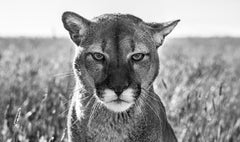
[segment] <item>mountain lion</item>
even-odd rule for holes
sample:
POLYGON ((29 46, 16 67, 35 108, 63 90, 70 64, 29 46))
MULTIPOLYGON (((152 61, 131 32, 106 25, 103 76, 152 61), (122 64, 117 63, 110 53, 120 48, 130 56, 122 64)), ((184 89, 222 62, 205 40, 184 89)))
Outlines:
POLYGON ((163 23, 147 23, 139 18, 132 15, 114 14, 107 14, 98 17, 90 21, 73 12, 65 12, 62 16, 62 20, 65 28, 69 33, 72 40, 77 46, 75 49, 75 56, 73 65, 76 81, 74 93, 71 99, 68 118, 68 138, 70 142, 164 142, 176 142, 177 140, 173 131, 167 119, 165 109, 158 95, 154 93, 153 87, 153 83, 159 71, 159 59, 157 50, 162 44, 165 37, 172 31, 179 21, 179 20, 163 23))

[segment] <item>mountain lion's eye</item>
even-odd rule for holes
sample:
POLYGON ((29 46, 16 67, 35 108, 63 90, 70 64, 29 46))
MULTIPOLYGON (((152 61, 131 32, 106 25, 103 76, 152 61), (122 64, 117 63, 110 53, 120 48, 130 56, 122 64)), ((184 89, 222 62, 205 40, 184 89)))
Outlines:
POLYGON ((135 54, 134 54, 131 56, 132 60, 137 61, 141 61, 143 59, 145 55, 142 53, 137 53, 135 54))
POLYGON ((104 60, 104 55, 100 53, 93 53, 92 56, 95 60, 99 61, 104 60))

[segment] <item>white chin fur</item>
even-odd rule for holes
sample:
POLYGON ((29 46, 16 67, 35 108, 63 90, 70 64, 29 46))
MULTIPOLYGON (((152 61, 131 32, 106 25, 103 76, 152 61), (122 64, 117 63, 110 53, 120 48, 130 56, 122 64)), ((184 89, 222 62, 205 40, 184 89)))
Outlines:
POLYGON ((131 107, 133 103, 121 102, 116 103, 118 102, 110 102, 108 103, 104 103, 106 107, 110 110, 114 111, 115 112, 123 112, 127 110, 131 107))
POLYGON ((110 89, 106 89, 104 90, 103 99, 103 103, 108 109, 113 111, 116 112, 122 112, 128 110, 134 103, 134 90, 131 88, 127 88, 129 89, 124 90, 120 96, 120 99, 124 101, 118 102, 113 101, 116 100, 118 98, 114 91, 110 89))

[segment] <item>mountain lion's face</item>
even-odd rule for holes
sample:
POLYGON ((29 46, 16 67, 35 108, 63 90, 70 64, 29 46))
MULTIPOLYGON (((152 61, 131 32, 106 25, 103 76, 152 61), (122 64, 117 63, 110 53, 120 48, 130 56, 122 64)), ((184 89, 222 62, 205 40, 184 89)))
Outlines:
POLYGON ((164 38, 176 25, 178 21, 175 21, 162 24, 151 24, 145 23, 139 18, 129 15, 106 15, 97 19, 95 22, 91 22, 74 13, 66 12, 63 16, 64 27, 69 31, 71 37, 74 42, 81 47, 75 47, 82 50, 76 50, 76 57, 74 63, 75 70, 80 80, 84 80, 85 85, 93 89, 98 99, 109 109, 116 112, 120 112, 125 111, 134 105, 140 95, 144 95, 141 90, 147 90, 157 76, 159 68, 159 60, 157 52, 157 47, 161 45, 164 38))

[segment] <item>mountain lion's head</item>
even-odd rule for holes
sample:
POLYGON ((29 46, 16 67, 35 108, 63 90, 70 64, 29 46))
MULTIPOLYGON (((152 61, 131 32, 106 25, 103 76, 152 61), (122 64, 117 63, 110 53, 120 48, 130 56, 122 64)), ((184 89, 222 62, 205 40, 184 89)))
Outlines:
POLYGON ((143 90, 147 90, 151 87, 153 82, 158 74, 159 66, 159 60, 157 48, 162 45, 164 38, 172 31, 179 21, 179 20, 163 23, 146 23, 139 18, 131 15, 113 14, 109 14, 98 17, 92 21, 86 19, 75 13, 69 12, 64 12, 62 19, 65 27, 68 31, 71 38, 78 47, 76 47, 76 54, 74 62, 74 67, 77 78, 77 82, 84 85, 87 91, 91 92, 101 102, 110 110, 117 112, 125 111, 134 106, 140 96, 144 95, 143 90))

